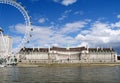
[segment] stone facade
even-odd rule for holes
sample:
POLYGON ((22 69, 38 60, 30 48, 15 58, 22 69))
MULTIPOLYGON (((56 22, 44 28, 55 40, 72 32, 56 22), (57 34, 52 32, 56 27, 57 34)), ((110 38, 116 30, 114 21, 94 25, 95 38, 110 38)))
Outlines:
POLYGON ((54 62, 65 63, 70 62, 74 63, 87 62, 116 62, 117 60, 117 55, 115 51, 111 48, 87 48, 83 47, 69 48, 69 49, 57 47, 51 47, 53 48, 48 49, 50 48, 27 48, 21 49, 21 50, 18 55, 20 60, 20 61, 31 62, 36 62, 40 63, 47 62, 54 62))

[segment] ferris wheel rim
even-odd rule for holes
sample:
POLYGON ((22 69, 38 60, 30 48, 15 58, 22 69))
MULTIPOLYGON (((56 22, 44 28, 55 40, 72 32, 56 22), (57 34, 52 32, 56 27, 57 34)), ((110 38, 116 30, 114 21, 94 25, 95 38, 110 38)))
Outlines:
POLYGON ((26 44, 28 40, 29 40, 31 28, 30 26, 31 26, 30 18, 27 12, 23 6, 15 1, 11 0, 0 0, 0 4, 6 4, 14 7, 19 10, 19 11, 23 16, 24 17, 26 30, 23 38, 21 41, 21 43, 13 50, 11 50, 15 53, 18 53, 21 49, 22 47, 23 49, 25 42, 26 44))

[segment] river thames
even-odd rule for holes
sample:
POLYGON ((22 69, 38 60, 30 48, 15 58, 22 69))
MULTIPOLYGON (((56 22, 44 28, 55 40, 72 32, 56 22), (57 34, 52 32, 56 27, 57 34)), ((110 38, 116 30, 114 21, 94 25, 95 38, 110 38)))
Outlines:
POLYGON ((89 67, 22 67, 24 68, 20 67, 12 67, 0 68, 0 83, 120 83, 120 66, 91 66, 89 67))

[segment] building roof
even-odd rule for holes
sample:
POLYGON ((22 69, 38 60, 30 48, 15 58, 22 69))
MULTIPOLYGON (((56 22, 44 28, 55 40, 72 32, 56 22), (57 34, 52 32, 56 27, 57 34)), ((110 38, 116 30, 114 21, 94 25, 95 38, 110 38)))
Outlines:
POLYGON ((120 56, 117 56, 117 60, 120 60, 120 56))
MULTIPOLYGON (((81 47, 71 48, 67 49, 67 48, 56 47, 52 47, 51 49, 50 47, 50 50, 59 51, 79 51, 86 50, 86 48, 85 47, 81 47)), ((36 52, 34 51, 38 52, 36 51, 40 52, 38 51, 43 52, 48 52, 49 48, 23 48, 20 50, 24 52, 25 51, 29 51, 36 52)))
POLYGON ((116 51, 112 48, 89 48, 89 51, 98 51, 99 52, 100 51, 104 51, 109 52, 116 51))
POLYGON ((48 48, 22 48, 20 51, 26 52, 24 51, 29 52, 48 52, 48 48))
POLYGON ((79 51, 86 50, 86 48, 85 47, 81 47, 69 48, 64 48, 58 47, 55 47, 51 48, 51 50, 62 51, 79 51))
MULTIPOLYGON (((50 47, 50 50, 57 51, 80 51, 87 50, 91 52, 96 52, 99 51, 97 52, 101 51, 112 52, 114 52, 114 49, 112 48, 91 48, 79 47, 71 48, 67 49, 67 48, 56 47, 52 47, 51 49, 50 47)), ((21 51, 26 52, 24 51, 29 52, 48 52, 49 48, 22 48, 21 51)))

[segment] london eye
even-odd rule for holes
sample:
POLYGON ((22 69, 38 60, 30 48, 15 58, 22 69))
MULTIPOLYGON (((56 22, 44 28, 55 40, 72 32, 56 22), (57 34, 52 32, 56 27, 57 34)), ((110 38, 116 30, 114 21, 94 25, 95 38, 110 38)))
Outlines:
MULTIPOLYGON (((24 47, 26 43, 28 43, 31 36, 31 32, 33 29, 32 30, 31 26, 30 15, 29 17, 28 13, 25 9, 21 4, 22 3, 19 3, 15 0, 0 0, 0 4, 3 4, 7 6, 8 5, 15 8, 17 10, 18 10, 23 17, 24 21, 25 30, 24 37, 23 35, 22 39, 18 45, 14 48, 13 47, 11 51, 10 51, 9 55, 15 54, 14 55, 18 53, 21 49, 22 48, 24 47)), ((0 28, 0 32, 1 40, 4 41, 0 43, 3 43, 4 48, 7 48, 5 39, 3 37, 3 33, 4 29, 2 28, 0 28)), ((4 55, 3 53, 4 57, 7 57, 5 55, 9 54, 7 53, 9 52, 6 50, 4 50, 4 55)))

